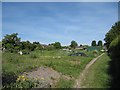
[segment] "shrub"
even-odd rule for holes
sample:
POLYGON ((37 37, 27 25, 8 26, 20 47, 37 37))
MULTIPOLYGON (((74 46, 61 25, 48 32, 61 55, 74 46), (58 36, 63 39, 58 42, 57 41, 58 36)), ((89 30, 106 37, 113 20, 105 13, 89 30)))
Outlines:
POLYGON ((7 85, 5 84, 10 84, 11 82, 15 82, 16 81, 17 75, 15 73, 11 72, 8 73, 3 70, 2 75, 2 85, 5 86, 7 85))
POLYGON ((120 21, 119 21, 115 23, 107 33, 105 36, 105 39, 104 39, 106 43, 105 43, 107 47, 108 48, 113 40, 119 35, 120 35, 120 21))
POLYGON ((93 53, 94 55, 98 55, 98 50, 94 50, 93 53))
POLYGON ((11 53, 16 52, 17 52, 20 48, 19 44, 20 46, 20 37, 19 39, 17 35, 19 34, 18 33, 14 33, 10 35, 6 34, 2 40, 2 44, 3 48, 4 48, 8 51, 13 52, 11 53))
POLYGON ((112 41, 109 47, 110 56, 113 57, 120 57, 120 35, 112 41))
POLYGON ((34 88, 38 86, 39 84, 40 86, 40 82, 38 80, 34 79, 29 79, 24 76, 19 76, 16 81, 16 82, 8 84, 2 87, 5 88, 34 88))
POLYGON ((112 74, 111 77, 112 75, 111 87, 114 88, 118 88, 120 84, 120 70, 119 72, 120 68, 120 35, 114 39, 111 43, 109 47, 109 53, 112 60, 111 59, 110 66, 110 74, 112 74))

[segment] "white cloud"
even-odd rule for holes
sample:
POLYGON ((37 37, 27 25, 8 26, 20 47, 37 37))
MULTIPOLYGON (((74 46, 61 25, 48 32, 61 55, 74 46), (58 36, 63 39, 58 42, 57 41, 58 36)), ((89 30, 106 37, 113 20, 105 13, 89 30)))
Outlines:
MULTIPOLYGON (((86 6, 91 9, 88 10, 84 8, 80 9, 81 5, 81 3, 79 7, 79 4, 77 3, 76 7, 70 7, 69 5, 64 9, 62 10, 63 7, 61 6, 54 6, 55 4, 52 6, 52 4, 47 6, 43 6, 39 5, 43 8, 41 9, 35 7, 37 6, 33 5, 32 10, 32 12, 30 6, 26 9, 20 10, 19 6, 19 12, 17 17, 17 13, 12 16, 9 15, 10 11, 11 11, 10 8, 8 9, 9 13, 6 10, 3 17, 3 33, 9 33, 18 32, 18 33, 23 40, 38 41, 42 42, 43 43, 49 43, 57 41, 59 41, 64 44, 68 44, 71 40, 75 40, 80 43, 87 43, 87 44, 91 42, 91 40, 96 39, 103 39, 104 34, 106 33, 108 29, 115 20, 117 20, 117 14, 114 7, 112 7, 107 4, 108 6, 102 5, 104 6, 89 6, 89 2, 86 6), (45 14, 40 12, 40 10, 44 10, 44 8, 46 12, 45 14), (96 7, 98 8, 96 9, 95 7, 96 7), (75 10, 78 9, 78 11, 75 10), (74 11, 74 12, 72 11, 73 9, 74 11), (60 12, 58 11, 61 10, 60 12), (40 13, 37 12, 39 11, 40 13), (35 8, 35 12, 34 10, 35 8), (69 12, 68 10, 69 8, 69 12)), ((24 8, 24 5, 21 7, 24 8)), ((17 10, 17 9, 18 8, 14 9, 17 10)))

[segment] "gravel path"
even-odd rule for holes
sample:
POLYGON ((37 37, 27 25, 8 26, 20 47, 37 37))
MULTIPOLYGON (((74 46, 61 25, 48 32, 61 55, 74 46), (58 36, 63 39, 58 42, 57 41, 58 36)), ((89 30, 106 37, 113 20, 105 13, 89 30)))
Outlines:
MULTIPOLYGON (((81 87, 82 86, 80 86, 83 79, 85 79, 84 75, 86 74, 84 73, 87 73, 90 66, 95 63, 98 59, 99 58, 105 53, 102 53, 102 54, 92 60, 87 64, 85 68, 81 73, 78 79, 76 79, 75 83, 74 88, 81 88, 81 87)), ((86 87, 82 87, 83 88, 84 88, 86 87)))

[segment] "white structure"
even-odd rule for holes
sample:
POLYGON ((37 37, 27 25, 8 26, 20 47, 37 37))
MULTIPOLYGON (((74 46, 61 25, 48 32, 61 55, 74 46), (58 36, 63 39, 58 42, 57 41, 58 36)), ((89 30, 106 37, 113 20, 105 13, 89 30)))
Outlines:
POLYGON ((65 49, 61 49, 64 51, 70 51, 71 52, 73 50, 65 49))
POLYGON ((102 49, 101 52, 102 52, 106 51, 102 49))
POLYGON ((21 55, 23 54, 22 51, 17 52, 21 55))

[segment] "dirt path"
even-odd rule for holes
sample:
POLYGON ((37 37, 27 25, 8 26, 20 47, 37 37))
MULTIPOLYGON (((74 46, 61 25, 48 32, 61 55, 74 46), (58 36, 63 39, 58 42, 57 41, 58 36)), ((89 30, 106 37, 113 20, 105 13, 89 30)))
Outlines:
MULTIPOLYGON (((102 54, 92 60, 87 64, 85 68, 81 73, 78 79, 76 79, 75 83, 74 88, 81 88, 81 85, 82 80, 86 78, 84 77, 85 73, 87 73, 90 66, 95 63, 98 59, 99 58, 105 53, 102 53, 102 54)), ((86 88, 84 87, 82 87, 82 88, 86 88)))

